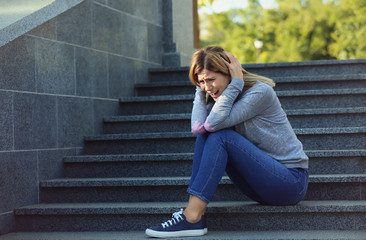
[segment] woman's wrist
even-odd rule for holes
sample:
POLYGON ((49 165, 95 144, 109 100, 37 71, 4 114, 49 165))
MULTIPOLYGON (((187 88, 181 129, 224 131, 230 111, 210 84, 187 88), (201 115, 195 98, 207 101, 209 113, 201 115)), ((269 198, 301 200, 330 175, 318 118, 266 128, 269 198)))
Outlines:
POLYGON ((239 78, 233 77, 232 76, 231 82, 230 84, 237 88, 238 88, 241 92, 244 86, 244 80, 239 78))

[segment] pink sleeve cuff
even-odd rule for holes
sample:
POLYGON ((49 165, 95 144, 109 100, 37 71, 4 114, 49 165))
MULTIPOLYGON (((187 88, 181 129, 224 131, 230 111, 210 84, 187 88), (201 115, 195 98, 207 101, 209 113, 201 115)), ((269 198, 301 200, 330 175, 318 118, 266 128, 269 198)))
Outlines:
POLYGON ((205 128, 202 124, 197 121, 196 121, 193 126, 192 129, 192 133, 199 135, 197 134, 202 134, 206 132, 205 128))
POLYGON ((215 131, 210 125, 208 122, 208 118, 207 118, 204 124, 204 128, 208 131, 211 132, 215 132, 215 131))

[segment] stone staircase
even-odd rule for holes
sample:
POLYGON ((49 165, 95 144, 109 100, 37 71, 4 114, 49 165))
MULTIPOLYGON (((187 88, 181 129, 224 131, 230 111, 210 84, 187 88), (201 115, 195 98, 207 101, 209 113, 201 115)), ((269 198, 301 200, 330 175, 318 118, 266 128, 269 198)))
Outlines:
MULTIPOLYGON (((41 204, 15 209, 16 233, 0 236, 1 240, 14 239, 145 239, 143 231, 147 227, 168 219, 172 213, 186 206, 187 196, 186 189, 189 181, 195 136, 190 133, 190 114, 192 106, 194 87, 188 82, 188 68, 172 69, 151 69, 150 74, 151 83, 136 85, 136 97, 120 99, 120 116, 104 117, 104 134, 85 137, 84 156, 64 157, 64 178, 40 182, 41 204)), ((277 84, 275 89, 293 127, 310 159, 310 181, 306 199, 296 206, 263 206, 250 201, 233 187, 229 179, 224 176, 207 210, 209 234, 195 239, 366 239, 366 60, 347 60, 343 61, 320 61, 289 63, 256 64, 244 66, 248 71, 273 78, 277 84)))

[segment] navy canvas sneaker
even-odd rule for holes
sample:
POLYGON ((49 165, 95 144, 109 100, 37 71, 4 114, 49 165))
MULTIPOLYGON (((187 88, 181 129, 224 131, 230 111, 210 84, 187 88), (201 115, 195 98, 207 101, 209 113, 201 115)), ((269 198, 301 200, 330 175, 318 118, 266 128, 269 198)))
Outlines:
POLYGON ((207 229, 206 222, 204 216, 202 218, 199 222, 195 223, 189 223, 186 219, 183 213, 183 208, 179 212, 173 213, 172 219, 162 223, 160 225, 148 228, 145 232, 147 236, 154 237, 162 238, 175 237, 179 237, 200 236, 207 234, 207 229))

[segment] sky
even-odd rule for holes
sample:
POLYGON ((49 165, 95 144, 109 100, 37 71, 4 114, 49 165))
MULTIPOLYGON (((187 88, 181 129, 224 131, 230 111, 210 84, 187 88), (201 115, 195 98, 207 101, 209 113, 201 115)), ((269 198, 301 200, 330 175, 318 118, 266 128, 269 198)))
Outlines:
MULTIPOLYGON (((232 8, 245 8, 247 5, 247 1, 245 0, 215 0, 212 6, 212 8, 214 12, 218 12, 225 11, 232 8)), ((260 4, 265 8, 273 8, 275 5, 275 0, 259 0, 260 4)))

